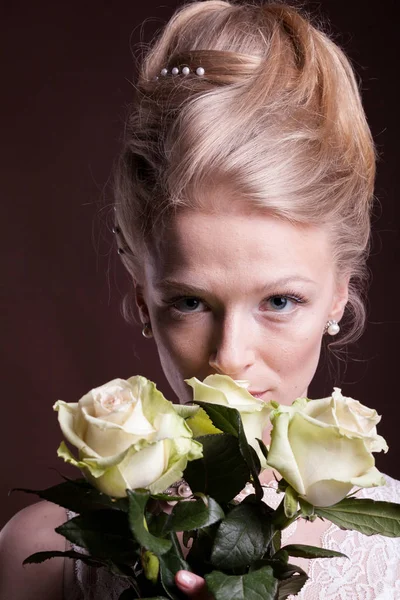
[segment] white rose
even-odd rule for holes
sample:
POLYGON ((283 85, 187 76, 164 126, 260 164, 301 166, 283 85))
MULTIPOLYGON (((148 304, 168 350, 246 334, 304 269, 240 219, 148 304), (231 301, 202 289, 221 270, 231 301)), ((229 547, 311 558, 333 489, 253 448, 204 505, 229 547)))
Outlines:
POLYGON ((271 411, 270 405, 251 395, 246 389, 250 383, 246 381, 236 381, 228 376, 216 374, 205 378, 203 382, 194 377, 190 379, 184 380, 194 389, 194 402, 201 402, 226 406, 238 410, 242 420, 245 434, 248 442, 255 450, 260 460, 262 468, 266 468, 266 460, 260 449, 257 439, 262 439, 263 430, 269 423, 269 415, 271 411))
POLYGON ((271 441, 268 457, 268 465, 277 470, 282 476, 302 497, 315 506, 331 506, 345 497, 354 486, 363 487, 370 487, 384 484, 384 478, 376 468, 372 452, 387 451, 388 447, 383 437, 377 435, 376 426, 381 417, 372 409, 351 398, 342 396, 340 388, 334 388, 333 396, 317 400, 298 399, 290 406, 279 406, 271 415, 272 424, 271 441))
POLYGON ((154 493, 159 493, 181 478, 188 461, 202 457, 202 445, 192 439, 192 433, 185 421, 174 409, 174 405, 165 398, 152 382, 141 376, 135 376, 127 380, 117 379, 92 390, 76 403, 56 402, 54 408, 58 413, 59 424, 67 441, 79 450, 79 460, 75 459, 65 444, 61 444, 58 453, 66 461, 79 467, 91 483, 102 492, 115 497, 124 497, 127 489, 145 488, 154 493))

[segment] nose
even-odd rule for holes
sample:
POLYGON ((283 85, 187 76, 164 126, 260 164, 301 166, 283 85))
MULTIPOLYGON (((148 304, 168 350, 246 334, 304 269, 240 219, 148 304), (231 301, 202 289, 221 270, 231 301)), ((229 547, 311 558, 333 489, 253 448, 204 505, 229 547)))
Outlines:
POLYGON ((213 338, 213 344, 209 359, 209 364, 216 373, 220 374, 227 375, 235 379, 239 379, 243 378, 249 368, 254 364, 255 358, 255 352, 254 343, 250 331, 249 324, 243 316, 237 314, 235 315, 225 315, 215 327, 215 334, 213 338))

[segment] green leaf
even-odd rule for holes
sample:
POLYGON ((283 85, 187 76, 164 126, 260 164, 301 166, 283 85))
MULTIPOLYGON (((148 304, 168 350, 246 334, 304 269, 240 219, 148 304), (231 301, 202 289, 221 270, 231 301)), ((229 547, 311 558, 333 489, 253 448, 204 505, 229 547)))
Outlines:
POLYGON ((304 573, 299 575, 295 575, 283 581, 280 581, 278 585, 278 591, 277 600, 286 600, 290 596, 294 596, 300 592, 309 577, 304 573))
POLYGON ((175 574, 180 570, 186 570, 191 571, 190 566, 183 558, 181 549, 175 533, 170 533, 171 549, 160 557, 160 576, 162 585, 166 593, 171 600, 179 599, 184 597, 175 584, 175 574))
POLYGON ((80 560, 84 563, 91 567, 100 567, 105 565, 104 561, 96 560, 89 556, 75 551, 44 551, 32 554, 23 561, 23 565, 28 564, 39 564, 45 561, 54 557, 58 557, 69 558, 76 560, 80 560))
POLYGON ((210 418, 215 427, 221 431, 239 438, 240 425, 239 427, 238 416, 241 421, 239 412, 235 409, 221 405, 220 405, 196 401, 198 405, 200 405, 210 418))
POLYGON ((106 508, 117 509, 127 511, 128 507, 128 503, 126 498, 116 499, 102 493, 92 486, 87 480, 81 478, 74 480, 69 480, 51 487, 44 490, 34 490, 22 488, 16 488, 12 491, 20 491, 38 496, 42 499, 52 502, 67 509, 77 513, 81 513, 90 510, 106 508))
POLYGON ((240 452, 238 440, 235 436, 228 434, 216 434, 203 436, 196 439, 203 445, 203 458, 189 462, 184 472, 184 478, 194 493, 201 492, 212 497, 218 502, 228 502, 241 492, 250 478, 250 471, 240 452))
POLYGON ((275 559, 280 559, 283 552, 293 557, 312 558, 328 558, 341 557, 348 558, 345 554, 335 551, 318 547, 311 546, 307 545, 297 544, 295 545, 288 545, 281 548, 273 557, 275 559))
POLYGON ((56 532, 64 536, 71 542, 82 548, 85 548, 95 559, 99 558, 112 560, 116 562, 126 562, 131 565, 136 559, 138 545, 133 538, 129 528, 129 524, 127 515, 121 511, 116 511, 108 509, 103 509, 85 513, 69 520, 62 525, 56 528, 56 532))
POLYGON ((271 521, 268 517, 268 508, 261 502, 256 504, 242 503, 232 509, 228 515, 221 522, 217 531, 211 556, 211 561, 214 566, 221 569, 233 569, 247 566, 261 558, 267 549, 273 535, 274 531, 271 521))
POLYGON ((190 566, 192 571, 201 576, 203 576, 211 571, 212 567, 210 563, 210 557, 216 534, 218 528, 218 524, 215 524, 197 531, 191 547, 187 555, 186 559, 190 566))
POLYGON ((194 418, 198 413, 201 410, 199 406, 195 405, 181 404, 172 404, 173 408, 178 415, 186 420, 190 418, 194 418))
MULTIPOLYGON (((289 485, 286 481, 285 479, 281 478, 278 482, 278 491, 282 492, 286 492, 286 490, 289 485)), ((277 481, 277 479, 274 473, 275 480, 276 479, 277 481)))
POLYGON ((195 530, 206 527, 224 518, 224 512, 217 502, 211 497, 207 497, 207 505, 202 498, 200 500, 181 502, 175 505, 165 526, 165 531, 184 531, 195 530))
POLYGON ((159 556, 171 549, 171 541, 157 537, 153 535, 149 532, 145 516, 145 511, 146 505, 150 496, 149 492, 127 491, 129 502, 129 523, 131 531, 138 543, 158 556, 159 556))
POLYGON ((106 568, 113 574, 121 578, 122 577, 129 580, 132 586, 136 588, 137 587, 136 582, 136 577, 134 572, 133 567, 137 565, 135 561, 135 565, 129 566, 123 563, 118 563, 108 559, 105 563, 106 568))
POLYGON ((271 566, 266 566, 244 575, 237 576, 227 575, 219 571, 215 571, 205 576, 207 584, 209 590, 216 600, 275 600, 278 587, 278 581, 274 578, 271 566))
POLYGON ((267 447, 261 439, 257 438, 256 439, 260 447, 262 453, 267 462, 268 459, 268 449, 267 447))
POLYGON ((202 402, 197 402, 205 411, 209 416, 214 424, 217 428, 238 438, 240 451, 250 470, 252 476, 257 498, 262 500, 263 494, 261 485, 259 481, 258 475, 261 469, 260 461, 254 449, 248 444, 240 414, 238 410, 220 405, 202 402))
POLYGON ((298 505, 298 494, 290 485, 286 489, 284 499, 284 511, 287 518, 291 519, 297 513, 298 505))
POLYGON ((187 424, 190 428, 195 438, 205 435, 212 434, 217 434, 221 433, 221 430, 216 428, 213 424, 210 418, 204 410, 204 409, 199 406, 195 406, 198 412, 192 417, 187 419, 187 424))
POLYGON ((157 537, 163 537, 166 524, 169 518, 169 514, 165 513, 166 512, 161 512, 157 514, 151 514, 146 509, 146 519, 149 532, 153 535, 157 537))
POLYGON ((366 535, 380 534, 389 537, 400 537, 400 504, 364 499, 346 498, 335 505, 328 507, 315 507, 315 514, 334 523, 343 529, 356 530, 366 535))
MULTIPOLYGON (((274 558, 264 558, 260 561, 256 561, 251 567, 251 571, 257 570, 264 566, 270 566, 273 571, 274 577, 279 580, 285 580, 295 576, 296 575, 306 575, 305 571, 300 567, 286 562, 286 558, 284 556, 277 560, 274 558)), ((282 554, 286 554, 288 556, 286 552, 282 554)))
POLYGON ((285 600, 288 596, 297 594, 301 590, 308 578, 308 577, 304 570, 296 565, 289 564, 281 560, 269 559, 264 559, 254 564, 252 568, 252 571, 268 565, 272 568, 274 577, 278 580, 278 593, 275 600, 285 600))
POLYGON ((272 553, 273 554, 279 550, 280 550, 282 541, 282 534, 280 529, 276 530, 271 540, 271 547, 270 549, 272 553))
POLYGON ((138 596, 136 592, 133 588, 129 588, 125 590, 124 590, 120 596, 119 596, 118 600, 135 600, 139 597, 138 596))

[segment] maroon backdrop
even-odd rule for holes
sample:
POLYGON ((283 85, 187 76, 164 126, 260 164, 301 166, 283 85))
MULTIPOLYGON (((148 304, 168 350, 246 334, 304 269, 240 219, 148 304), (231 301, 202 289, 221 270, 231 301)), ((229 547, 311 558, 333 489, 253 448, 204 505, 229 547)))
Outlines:
MULTIPOLYGON (((143 5, 125 0, 113 4, 105 0, 65 3, 46 2, 32 3, 23 0, 3 6, 0 36, 5 45, 2 68, 1 117, 3 189, 2 194, 4 258, 2 287, 5 293, 1 364, 4 369, 1 418, 0 455, 2 463, 0 490, 0 525, 18 509, 36 498, 18 493, 8 496, 10 487, 45 487, 60 480, 56 469, 68 472, 54 454, 61 438, 52 408, 55 400, 77 401, 87 390, 110 379, 141 373, 157 381, 164 393, 171 394, 156 358, 153 342, 143 339, 138 328, 127 325, 120 314, 120 303, 128 283, 111 245, 112 235, 104 218, 112 200, 107 184, 122 132, 125 107, 131 98, 133 66, 131 45, 139 40, 141 20, 148 18, 144 31, 146 41, 171 14, 178 2, 169 0, 163 4, 150 0, 143 5)), ((373 278, 370 295, 371 306, 367 331, 337 375, 330 375, 323 364, 311 389, 314 396, 330 393, 333 382, 385 415, 380 430, 392 447, 388 455, 378 457, 378 467, 395 476, 400 474, 397 459, 400 449, 397 350, 400 334, 398 263, 400 254, 397 165, 398 107, 394 78, 398 72, 397 47, 398 30, 387 0, 369 7, 361 0, 323 0, 320 7, 337 41, 347 49, 362 80, 364 102, 380 155, 373 253, 370 262, 373 278)), ((309 4, 314 12, 320 5, 309 4)))

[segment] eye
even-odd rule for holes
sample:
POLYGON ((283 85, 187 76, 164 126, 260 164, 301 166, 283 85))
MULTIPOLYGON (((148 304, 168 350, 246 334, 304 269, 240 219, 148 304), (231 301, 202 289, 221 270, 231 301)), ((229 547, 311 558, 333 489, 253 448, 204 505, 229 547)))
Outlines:
POLYGON ((275 296, 271 298, 270 297, 269 301, 272 308, 280 311, 285 309, 288 305, 289 304, 290 306, 290 299, 284 296, 275 296))
POLYGON ((179 298, 175 298, 168 302, 171 308, 181 313, 189 313, 202 312, 202 308, 204 307, 204 303, 199 299, 195 297, 183 297, 179 298))
POLYGON ((294 309, 296 304, 301 304, 306 301, 302 298, 297 296, 281 295, 274 295, 265 300, 268 304, 270 309, 275 312, 289 312, 294 309))

